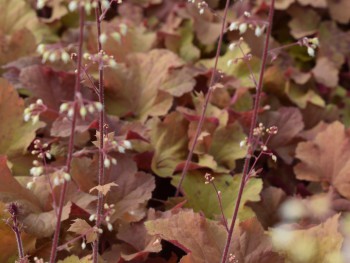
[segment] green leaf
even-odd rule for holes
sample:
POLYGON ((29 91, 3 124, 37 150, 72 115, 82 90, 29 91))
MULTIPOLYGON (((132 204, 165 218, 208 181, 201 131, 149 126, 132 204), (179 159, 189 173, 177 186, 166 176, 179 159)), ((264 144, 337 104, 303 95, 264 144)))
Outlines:
POLYGON ((181 114, 177 112, 173 112, 166 116, 166 117, 162 122, 158 118, 154 118, 147 124, 150 128, 151 132, 151 143, 155 150, 154 155, 152 161, 152 169, 158 176, 168 177, 172 175, 176 167, 180 162, 185 160, 187 155, 188 140, 187 135, 188 124, 181 114))
MULTIPOLYGON (((205 184, 204 174, 198 171, 190 171, 184 179, 182 188, 187 200, 186 206, 192 208, 197 212, 202 211, 209 219, 217 218, 221 218, 221 213, 218 198, 212 185, 208 184, 205 184)), ((241 177, 237 175, 233 177, 230 175, 214 175, 215 179, 213 181, 218 191, 221 191, 223 210, 227 219, 231 218, 233 213, 236 200, 238 193, 241 177)), ((262 189, 262 179, 252 178, 247 183, 244 190, 238 216, 241 221, 252 217, 255 215, 251 209, 243 205, 248 201, 252 201, 255 202, 260 200, 260 193, 262 189)), ((178 186, 180 178, 179 176, 175 176, 172 181, 173 186, 178 186)))
MULTIPOLYGON (((243 55, 239 47, 236 47, 233 51, 227 50, 225 54, 219 58, 218 65, 218 69, 230 76, 237 78, 241 86, 254 87, 254 83, 250 77, 250 71, 248 67, 245 62, 241 59, 243 55), (232 61, 230 66, 228 61, 232 61), (236 59, 239 59, 235 62, 235 61, 236 59)), ((260 59, 256 58, 257 57, 252 57, 249 61, 250 66, 256 79, 260 70, 260 59)), ((204 59, 199 61, 199 64, 201 64, 208 68, 213 67, 215 58, 211 59, 204 59)), ((246 43, 242 42, 241 44, 241 48, 245 54, 249 54, 250 49, 246 43)))

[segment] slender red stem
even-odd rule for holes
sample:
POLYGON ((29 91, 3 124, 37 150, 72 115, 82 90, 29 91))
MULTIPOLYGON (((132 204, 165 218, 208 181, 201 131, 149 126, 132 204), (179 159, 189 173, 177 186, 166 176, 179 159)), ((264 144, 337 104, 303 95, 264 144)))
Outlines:
POLYGON ((222 21, 221 31, 218 43, 213 70, 210 81, 208 91, 206 95, 200 118, 194 138, 194 139, 187 157, 184 168, 182 171, 181 177, 176 192, 175 197, 179 196, 182 189, 182 184, 188 171, 189 165, 192 159, 194 150, 197 144, 199 136, 201 132, 204 122, 205 118, 205 114, 208 106, 216 79, 215 80, 216 75, 218 62, 221 50, 222 43, 226 25, 226 20, 229 6, 230 0, 226 0, 226 4, 225 6, 224 13, 222 21))
POLYGON ((220 208, 221 214, 222 214, 222 218, 225 228, 228 233, 229 230, 227 220, 224 213, 222 202, 221 194, 217 188, 214 182, 212 180, 211 184, 212 184, 217 195, 218 200, 220 208))
MULTIPOLYGON (((79 10, 79 16, 80 18, 79 27, 80 25, 79 43, 77 61, 77 67, 76 80, 75 84, 74 111, 71 128, 71 132, 69 141, 68 152, 66 163, 66 172, 70 173, 71 168, 71 164, 73 156, 76 121, 79 110, 78 109, 78 105, 76 102, 76 93, 80 92, 81 78, 82 52, 83 48, 84 26, 85 16, 85 11, 82 5, 79 10)), ((65 195, 67 190, 67 181, 65 181, 61 189, 60 198, 58 208, 58 212, 56 226, 53 240, 52 245, 50 259, 49 263, 55 263, 61 225, 61 220, 64 203, 65 199, 65 195)))
MULTIPOLYGON (((104 166, 104 156, 103 152, 104 146, 104 127, 105 123, 104 102, 104 86, 103 88, 104 73, 103 69, 104 65, 101 63, 99 66, 99 85, 98 89, 99 101, 103 107, 103 109, 100 113, 99 118, 99 126, 100 140, 99 149, 100 147, 99 156, 99 163, 98 180, 100 186, 104 184, 105 171, 104 166)), ((102 44, 100 40, 101 30, 101 24, 100 15, 101 11, 100 6, 95 9, 97 32, 98 52, 102 52, 102 44)), ((98 195, 98 199, 96 213, 97 216, 96 223, 97 228, 101 224, 103 203, 103 194, 99 191, 98 195)), ((98 262, 98 258, 99 238, 97 237, 93 244, 93 262, 96 263, 98 262)))
POLYGON ((274 6, 275 0, 271 0, 270 8, 269 11, 268 24, 264 47, 260 72, 256 94, 251 122, 248 139, 248 150, 247 155, 245 159, 241 181, 238 194, 235 205, 234 212, 232 216, 231 224, 222 256, 221 263, 226 263, 229 254, 229 250, 234 229, 242 197, 246 179, 249 171, 250 162, 253 151, 251 143, 253 138, 253 131, 256 126, 257 122, 257 118, 261 95, 262 91, 263 77, 267 61, 269 45, 270 38, 272 27, 274 12, 274 6))

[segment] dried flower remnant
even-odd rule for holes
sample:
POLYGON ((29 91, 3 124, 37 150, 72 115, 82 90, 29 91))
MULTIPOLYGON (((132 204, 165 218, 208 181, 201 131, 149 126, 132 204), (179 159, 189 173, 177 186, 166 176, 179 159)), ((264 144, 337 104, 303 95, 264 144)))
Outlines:
POLYGON ((15 202, 13 202, 8 204, 6 208, 10 215, 10 216, 11 217, 6 220, 7 225, 9 225, 15 234, 17 244, 19 259, 21 260, 25 258, 24 255, 24 250, 21 235, 22 224, 18 221, 18 217, 20 213, 20 209, 19 205, 15 202))

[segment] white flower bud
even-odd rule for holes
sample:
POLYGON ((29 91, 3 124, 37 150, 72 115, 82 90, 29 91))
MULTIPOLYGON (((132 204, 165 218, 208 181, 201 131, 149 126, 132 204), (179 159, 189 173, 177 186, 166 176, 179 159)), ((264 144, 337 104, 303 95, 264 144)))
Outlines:
POLYGON ((232 51, 233 51, 236 46, 236 43, 231 43, 229 46, 229 50, 232 51))
POLYGON ((100 112, 103 110, 103 105, 99 102, 95 102, 94 104, 97 110, 100 112))
POLYGON ((125 148, 121 146, 119 146, 117 147, 119 152, 121 153, 125 153, 125 148))
POLYGON ((111 231, 113 230, 113 225, 110 223, 108 223, 107 226, 108 230, 111 231))
POLYGON ((92 114, 96 111, 95 110, 94 106, 90 104, 89 106, 88 104, 88 112, 92 114))
POLYGON ((202 7, 199 11, 199 14, 202 14, 200 15, 204 14, 204 9, 202 7))
POLYGON ((233 64, 233 60, 231 59, 227 61, 227 67, 229 67, 233 64))
POLYGON ((315 55, 315 51, 312 47, 308 47, 307 50, 307 54, 308 52, 309 56, 314 57, 315 55))
POLYGON ((111 158, 111 161, 113 165, 116 165, 117 164, 117 160, 115 158, 111 158))
POLYGON ((58 177, 59 176, 56 176, 53 181, 53 182, 55 186, 59 186, 60 185, 60 181, 58 177))
POLYGON ((95 214, 91 214, 89 218, 89 222, 90 220, 91 222, 95 220, 96 219, 96 215, 95 214))
POLYGON ((104 160, 104 164, 105 168, 109 168, 111 163, 109 159, 107 158, 104 160))
POLYGON ((113 39, 119 43, 120 45, 121 41, 121 37, 119 33, 117 32, 113 32, 111 35, 113 39))
POLYGON ((84 250, 86 248, 86 244, 84 240, 81 245, 81 248, 84 250))
POLYGON ((51 159, 52 157, 52 155, 48 152, 46 152, 45 155, 47 159, 51 159))
POLYGON ((87 111, 85 107, 83 106, 81 106, 80 109, 80 114, 83 119, 84 119, 87 114, 87 111))
POLYGON ((70 174, 69 174, 65 172, 63 175, 65 181, 70 181, 71 179, 71 178, 70 174))
POLYGON ((240 34, 243 34, 247 31, 248 27, 246 23, 243 23, 239 25, 239 30, 240 34))
POLYGON ((26 189, 30 189, 29 190, 33 188, 34 184, 34 182, 28 182, 26 186, 28 188, 26 189))
POLYGON ((43 0, 38 0, 37 3, 36 7, 38 8, 36 9, 41 9, 45 6, 45 2, 47 1, 43 0))
POLYGON ((42 99, 37 99, 36 104, 41 105, 43 105, 43 103, 42 99))
POLYGON ((39 54, 43 54, 45 51, 45 45, 43 44, 39 44, 37 48, 38 49, 36 49, 39 54))
POLYGON ((64 51, 61 53, 61 59, 64 63, 68 63, 70 59, 70 57, 68 53, 64 51))
POLYGON ((229 27, 230 32, 231 31, 239 29, 238 28, 238 23, 236 22, 232 22, 229 27))
POLYGON ((116 62, 114 59, 110 59, 108 63, 109 66, 113 68, 116 68, 118 64, 116 62))
POLYGON ((122 23, 119 27, 120 27, 120 31, 123 36, 125 36, 127 33, 128 28, 126 24, 122 23))
POLYGON ((126 140, 125 139, 123 143, 126 149, 132 149, 132 145, 130 141, 126 140))
POLYGON ((68 114, 68 117, 72 118, 74 114, 74 108, 70 108, 68 111, 67 116, 68 114))
POLYGON ((32 123, 33 125, 37 123, 39 120, 39 116, 37 115, 33 116, 32 117, 32 123))
POLYGON ((68 103, 64 103, 60 105, 59 113, 60 112, 61 113, 67 110, 68 108, 68 103))
POLYGON ((99 36, 99 40, 101 44, 102 44, 106 43, 107 39, 107 35, 104 33, 103 33, 99 36))
POLYGON ((78 5, 77 1, 71 1, 68 5, 68 7, 69 11, 73 12, 77 9, 78 5))
POLYGON ((92 8, 91 3, 87 2, 86 1, 84 5, 85 11, 87 14, 90 14, 92 8))
POLYGON ((51 62, 55 62, 57 58, 56 53, 57 52, 52 52, 49 56, 49 61, 51 62))
POLYGON ((263 28, 262 28, 258 26, 255 28, 255 34, 258 38, 259 37, 263 34, 263 28))
POLYGON ((30 120, 31 116, 31 114, 29 113, 25 114, 24 115, 24 121, 27 122, 30 120))

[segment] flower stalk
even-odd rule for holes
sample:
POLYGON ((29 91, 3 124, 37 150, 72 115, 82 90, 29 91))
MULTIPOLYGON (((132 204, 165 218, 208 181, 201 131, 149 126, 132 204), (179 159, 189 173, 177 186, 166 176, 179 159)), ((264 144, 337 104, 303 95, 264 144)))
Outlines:
POLYGON ((233 213, 229 230, 225 246, 223 252, 222 256, 221 263, 226 263, 229 255, 229 250, 234 230, 235 225, 237 218, 240 205, 247 176, 249 176, 250 167, 250 163, 254 150, 252 144, 254 133, 254 129, 257 123, 258 110, 259 108, 262 90, 264 72, 266 66, 269 48, 269 44, 272 28, 274 12, 274 6, 275 0, 271 0, 269 11, 267 31, 266 34, 264 46, 261 67, 258 82, 255 98, 253 111, 249 133, 248 140, 248 149, 243 168, 243 174, 242 176, 238 194, 235 204, 234 213, 233 213))
MULTIPOLYGON (((80 5, 79 12, 79 38, 77 60, 77 66, 75 86, 75 91, 74 104, 73 108, 74 110, 72 118, 71 131, 69 141, 68 151, 66 163, 66 173, 70 173, 71 168, 71 164, 73 156, 76 122, 79 111, 77 101, 77 97, 80 91, 81 83, 81 75, 82 61, 83 53, 82 55, 83 45, 84 31, 85 11, 84 7, 80 5)), ((61 223, 62 214, 68 182, 64 181, 61 189, 59 202, 58 206, 58 210, 56 226, 53 239, 50 257, 50 263, 55 263, 57 252, 61 223)))

